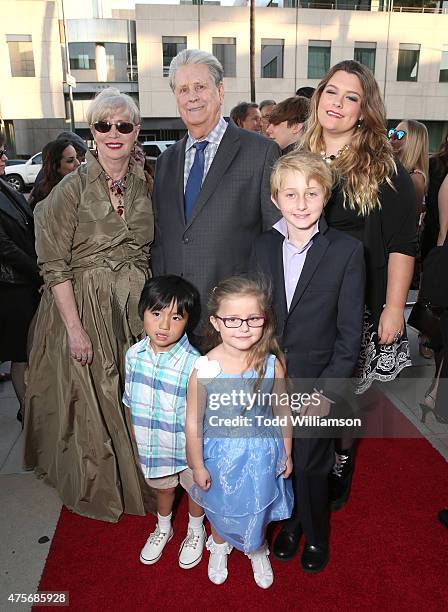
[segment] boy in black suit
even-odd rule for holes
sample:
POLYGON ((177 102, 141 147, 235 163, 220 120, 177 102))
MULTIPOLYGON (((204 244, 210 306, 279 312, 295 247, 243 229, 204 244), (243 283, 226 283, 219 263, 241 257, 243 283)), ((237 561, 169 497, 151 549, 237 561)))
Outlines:
MULTIPOLYGON (((288 378, 301 380, 308 379, 316 382, 314 391, 323 389, 315 405, 301 408, 301 414, 327 416, 337 396, 333 394, 335 379, 347 379, 352 376, 359 354, 363 320, 365 276, 363 246, 359 241, 335 229, 329 228, 322 213, 331 193, 332 175, 330 168, 320 156, 307 152, 293 152, 277 160, 271 176, 271 198, 284 217, 271 229, 257 238, 254 244, 252 268, 269 279, 272 285, 274 306, 277 319, 277 334, 286 357, 288 378)), ((324 568, 328 560, 329 518, 328 489, 328 477, 334 461, 334 444, 331 438, 298 438, 294 440, 294 476, 295 505, 293 516, 285 523, 274 544, 273 553, 278 559, 289 560, 295 556, 303 532, 306 540, 301 560, 302 568, 309 572, 318 572, 324 568)))

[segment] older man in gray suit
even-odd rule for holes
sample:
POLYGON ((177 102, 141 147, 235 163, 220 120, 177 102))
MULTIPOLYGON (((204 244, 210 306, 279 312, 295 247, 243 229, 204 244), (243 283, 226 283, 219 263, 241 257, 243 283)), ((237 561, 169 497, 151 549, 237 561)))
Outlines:
POLYGON ((153 274, 176 274, 190 280, 200 291, 204 317, 207 295, 224 277, 247 272, 253 239, 278 220, 278 213, 271 201, 269 183, 272 166, 279 154, 278 146, 257 133, 240 129, 231 121, 227 124, 221 113, 224 93, 223 80, 223 69, 219 61, 208 52, 187 49, 178 54, 171 62, 169 74, 170 85, 176 97, 180 115, 188 130, 188 134, 161 154, 157 163, 153 196, 156 220, 156 232, 152 255, 153 274))

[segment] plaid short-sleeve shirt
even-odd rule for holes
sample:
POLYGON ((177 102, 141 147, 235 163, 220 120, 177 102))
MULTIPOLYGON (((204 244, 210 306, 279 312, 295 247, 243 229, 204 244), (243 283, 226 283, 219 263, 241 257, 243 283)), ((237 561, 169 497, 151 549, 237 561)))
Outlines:
POLYGON ((140 462, 145 478, 156 478, 177 473, 187 468, 185 442, 185 422, 187 389, 189 377, 200 354, 189 342, 185 334, 169 352, 154 352, 147 337, 130 348, 126 355, 126 367, 125 390, 122 402, 130 409, 132 423, 138 449, 140 462))

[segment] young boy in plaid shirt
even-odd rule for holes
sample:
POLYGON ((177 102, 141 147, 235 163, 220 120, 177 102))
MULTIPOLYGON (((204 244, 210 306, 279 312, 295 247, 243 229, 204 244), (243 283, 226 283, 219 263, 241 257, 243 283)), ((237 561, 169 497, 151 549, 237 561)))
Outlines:
MULTIPOLYGON (((158 519, 156 529, 150 535, 140 554, 140 561, 145 564, 153 564, 159 560, 166 544, 173 536, 171 520, 176 487, 179 483, 188 492, 193 484, 191 469, 187 467, 185 444, 185 422, 187 387, 194 365, 200 354, 189 342, 186 331, 195 327, 199 318, 199 294, 191 284, 178 276, 168 275, 149 279, 144 285, 139 304, 139 311, 147 337, 131 347, 126 353, 126 375, 123 401, 130 411, 141 467, 148 484, 156 490, 158 519)), ((189 497, 189 521, 187 534, 182 543, 179 554, 179 566, 185 569, 192 568, 200 562, 206 534, 203 524, 204 510, 189 497)))

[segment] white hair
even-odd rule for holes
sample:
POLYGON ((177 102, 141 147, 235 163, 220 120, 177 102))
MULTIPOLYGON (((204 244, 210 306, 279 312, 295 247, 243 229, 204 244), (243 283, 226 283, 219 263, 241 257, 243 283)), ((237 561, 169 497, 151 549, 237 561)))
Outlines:
POLYGON ((140 113, 137 104, 129 95, 122 93, 116 88, 110 87, 101 91, 93 100, 88 107, 86 115, 89 126, 94 124, 94 123, 108 119, 115 111, 123 109, 128 116, 130 122, 136 125, 140 124, 140 113))
POLYGON ((175 56, 170 63, 169 72, 169 83, 173 93, 175 89, 175 78, 176 72, 181 66, 191 64, 203 64, 207 66, 211 77, 217 87, 223 82, 224 72, 222 65, 215 56, 208 52, 196 49, 185 49, 175 56))

